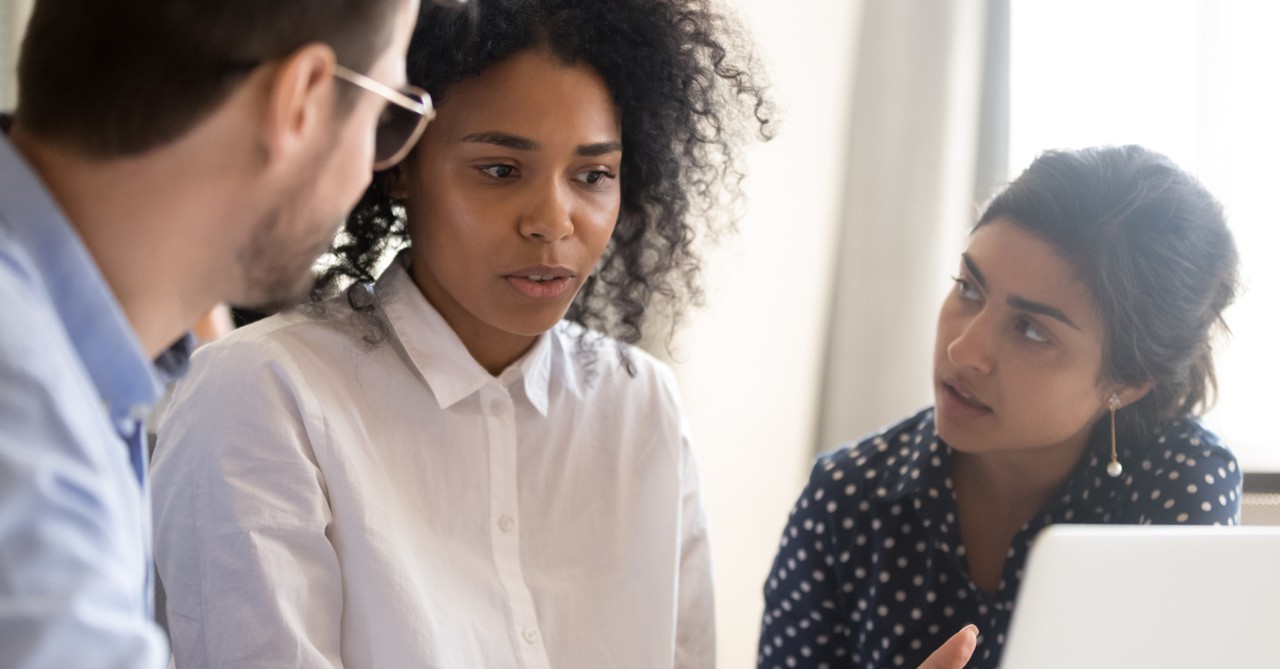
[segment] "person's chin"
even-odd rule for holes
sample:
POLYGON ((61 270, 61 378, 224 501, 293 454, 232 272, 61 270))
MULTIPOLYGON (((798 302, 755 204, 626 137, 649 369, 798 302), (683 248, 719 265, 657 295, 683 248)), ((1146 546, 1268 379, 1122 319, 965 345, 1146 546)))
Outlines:
POLYGON ((497 297, 490 312, 498 315, 505 325, 504 330, 525 336, 537 336, 555 327, 565 316, 569 310, 577 290, 562 291, 552 297, 532 298, 521 295, 514 296, 509 292, 497 297))
POLYGON ((235 306, 249 309, 267 314, 271 314, 297 306, 308 299, 315 278, 309 264, 301 269, 294 267, 290 271, 279 267, 269 280, 250 286, 250 293, 240 300, 232 301, 235 306))
POLYGON ((989 416, 983 418, 967 417, 960 417, 949 414, 935 407, 935 427, 939 438, 954 450, 962 452, 975 452, 984 448, 983 444, 990 444, 994 435, 995 426, 991 424, 989 416))
POLYGON ((542 313, 526 315, 520 318, 509 320, 504 329, 514 334, 527 337, 537 337, 555 328, 564 316, 566 310, 559 310, 549 309, 542 313))

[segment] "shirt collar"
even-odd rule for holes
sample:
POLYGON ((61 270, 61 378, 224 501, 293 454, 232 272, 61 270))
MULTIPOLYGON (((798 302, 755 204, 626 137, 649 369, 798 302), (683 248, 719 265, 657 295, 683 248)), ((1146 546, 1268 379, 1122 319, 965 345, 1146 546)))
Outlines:
POLYGON ((936 431, 933 410, 922 411, 907 429, 891 434, 882 435, 873 439, 873 446, 884 453, 885 471, 880 485, 884 488, 883 498, 893 501, 900 501, 925 489, 928 484, 935 483, 935 488, 942 489, 949 474, 949 448, 939 440, 936 431))
MULTIPOLYGON (((1039 524, 1064 521, 1079 522, 1099 522, 1112 511, 1119 498, 1121 484, 1105 475, 1104 469, 1110 444, 1093 434, 1084 452, 1056 496, 1049 501, 1032 523, 1039 524)), ((951 447, 938 438, 933 408, 924 412, 912 428, 898 436, 909 435, 907 441, 900 444, 889 444, 890 448, 910 446, 910 451, 899 455, 908 467, 890 470, 883 482, 888 499, 900 501, 913 495, 923 507, 936 507, 940 499, 925 499, 924 490, 950 491, 950 471, 951 447), (912 470, 918 470, 919 476, 912 475, 912 470)))
MULTIPOLYGON (((524 388, 527 398, 541 415, 546 416, 548 412, 548 392, 553 349, 552 338, 547 333, 538 338, 533 347, 518 361, 507 370, 504 375, 514 370, 518 370, 520 378, 524 381, 524 388)), ((505 380, 503 385, 510 385, 505 380)))
POLYGON ((413 282, 408 270, 409 255, 403 251, 379 279, 376 290, 383 311, 396 338, 429 387, 442 409, 446 409, 477 392, 487 385, 496 383, 508 388, 518 381, 522 381, 525 395, 536 410, 543 416, 547 415, 551 368, 557 353, 563 351, 563 346, 553 342, 548 333, 540 336, 528 352, 509 367, 496 379, 475 360, 454 331, 413 282))
POLYGON ((26 254, 34 274, 29 278, 47 294, 73 346, 112 417, 117 422, 136 421, 145 417, 162 393, 164 382, 184 371, 193 340, 186 336, 164 354, 158 368, 151 363, 119 304, 79 236, 42 182, 5 136, 0 133, 0 231, 26 254))

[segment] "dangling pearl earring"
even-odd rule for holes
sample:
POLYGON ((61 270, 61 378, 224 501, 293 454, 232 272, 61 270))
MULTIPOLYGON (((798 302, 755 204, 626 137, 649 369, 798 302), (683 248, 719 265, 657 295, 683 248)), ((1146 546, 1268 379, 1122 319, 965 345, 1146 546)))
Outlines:
POLYGON ((1118 460, 1117 454, 1116 437, 1116 413, 1122 404, 1117 394, 1112 394, 1107 402, 1110 410, 1111 426, 1111 460, 1106 469, 1107 474, 1113 478, 1119 477, 1123 471, 1123 467, 1118 460))

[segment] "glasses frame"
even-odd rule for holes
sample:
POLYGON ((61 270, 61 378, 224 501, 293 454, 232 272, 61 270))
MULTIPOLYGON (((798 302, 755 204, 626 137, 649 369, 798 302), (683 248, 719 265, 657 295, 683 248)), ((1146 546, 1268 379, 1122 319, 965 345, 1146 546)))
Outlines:
POLYGON ((388 102, 418 115, 419 119, 417 125, 401 147, 388 158, 374 162, 373 167, 374 171, 384 170, 400 162, 414 147, 428 124, 436 115, 431 96, 423 89, 416 86, 408 85, 399 90, 339 64, 335 64, 333 76, 383 98, 388 102))

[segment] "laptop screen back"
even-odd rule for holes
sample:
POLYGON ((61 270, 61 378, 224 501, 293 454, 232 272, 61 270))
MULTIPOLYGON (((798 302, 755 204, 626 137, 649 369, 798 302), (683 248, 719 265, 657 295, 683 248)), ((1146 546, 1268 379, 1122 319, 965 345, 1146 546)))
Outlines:
POLYGON ((1002 669, 1112 669, 1144 667, 1171 669, 1218 667, 1280 667, 1280 528, 1056 525, 1040 533, 1032 547, 1002 659, 1002 669))

